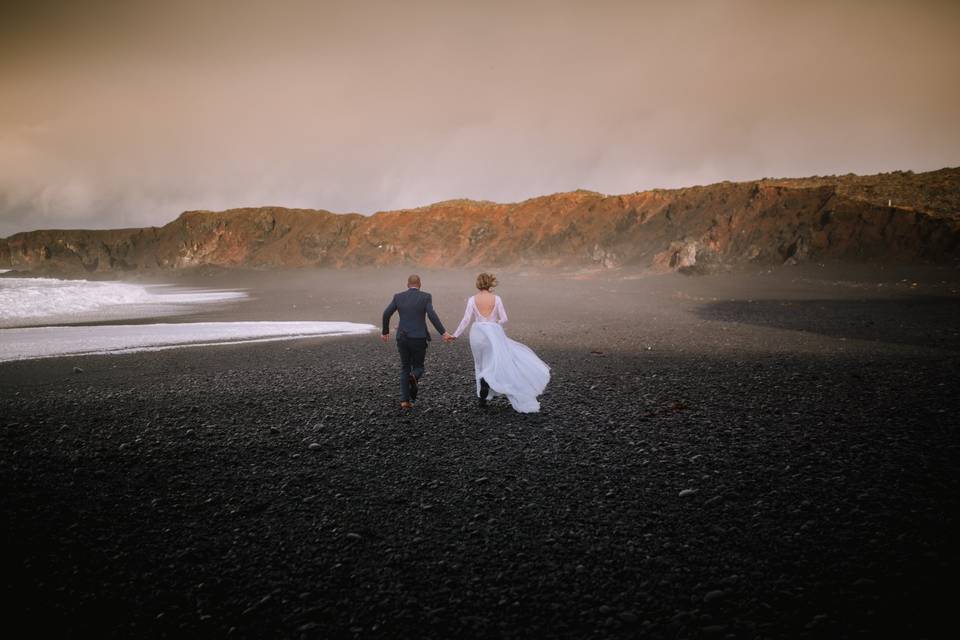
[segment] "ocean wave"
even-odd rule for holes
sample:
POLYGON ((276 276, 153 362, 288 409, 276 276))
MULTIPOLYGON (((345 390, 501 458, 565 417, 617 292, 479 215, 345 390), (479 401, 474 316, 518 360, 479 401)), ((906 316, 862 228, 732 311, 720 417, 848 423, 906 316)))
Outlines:
POLYGON ((223 322, 169 323, 134 325, 64 326, 27 327, 0 330, 0 362, 71 355, 116 354, 187 347, 204 347, 218 345, 366 333, 375 329, 374 325, 345 322, 223 322))
POLYGON ((112 281, 65 280, 49 278, 0 278, 0 328, 32 323, 48 319, 57 319, 65 321, 82 321, 110 317, 137 317, 177 312, 190 305, 224 302, 246 298, 247 294, 242 291, 175 288, 168 285, 144 285, 112 281))

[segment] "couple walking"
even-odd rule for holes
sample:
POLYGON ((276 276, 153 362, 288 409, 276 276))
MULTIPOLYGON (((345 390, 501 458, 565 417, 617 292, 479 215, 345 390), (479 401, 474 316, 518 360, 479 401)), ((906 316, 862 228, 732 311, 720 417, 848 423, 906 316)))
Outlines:
POLYGON ((400 387, 402 408, 410 409, 417 397, 419 381, 424 373, 424 362, 430 335, 426 325, 427 316, 445 342, 453 342, 471 325, 469 337, 474 360, 477 391, 480 407, 485 406, 488 399, 498 395, 505 395, 515 410, 526 413, 539 411, 540 405, 536 397, 542 393, 550 379, 550 369, 530 348, 507 337, 502 326, 508 320, 501 298, 490 291, 498 284, 494 275, 482 272, 476 279, 477 294, 468 298, 463 318, 453 335, 447 333, 433 307, 431 294, 421 291, 421 279, 416 275, 409 276, 406 291, 395 294, 382 315, 382 338, 386 343, 390 335, 390 319, 395 312, 400 313, 396 339, 401 361, 400 387))

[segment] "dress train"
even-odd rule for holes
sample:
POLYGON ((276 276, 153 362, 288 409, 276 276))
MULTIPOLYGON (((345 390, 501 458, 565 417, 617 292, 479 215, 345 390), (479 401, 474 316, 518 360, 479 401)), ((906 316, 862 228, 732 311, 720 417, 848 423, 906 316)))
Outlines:
POLYGON ((474 357, 477 395, 480 396, 480 379, 484 379, 490 388, 488 399, 500 395, 506 396, 516 411, 526 413, 539 411, 540 404, 536 397, 543 393, 550 379, 550 368, 529 347, 508 337, 501 325, 508 320, 501 300, 497 295, 494 309, 489 318, 480 314, 473 297, 468 299, 463 321, 453 335, 458 337, 472 321, 469 338, 472 353, 474 357))

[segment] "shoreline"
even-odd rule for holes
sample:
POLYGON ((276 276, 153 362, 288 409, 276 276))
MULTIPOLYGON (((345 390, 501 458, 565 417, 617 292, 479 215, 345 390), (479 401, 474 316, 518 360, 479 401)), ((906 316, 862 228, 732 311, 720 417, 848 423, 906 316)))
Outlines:
POLYGON ((90 355, 114 355, 151 352, 181 348, 194 348, 336 336, 368 333, 377 329, 373 325, 337 322, 194 322, 190 323, 157 323, 27 327, 0 329, 0 362, 44 359, 60 357, 81 358, 90 355))

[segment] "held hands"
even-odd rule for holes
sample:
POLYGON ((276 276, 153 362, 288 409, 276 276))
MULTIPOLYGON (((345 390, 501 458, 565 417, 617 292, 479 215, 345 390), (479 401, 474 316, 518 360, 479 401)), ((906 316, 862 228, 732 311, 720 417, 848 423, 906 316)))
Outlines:
MULTIPOLYGON (((455 341, 456 337, 448 333, 443 333, 442 338, 443 342, 447 343, 455 341)), ((382 334, 380 337, 383 342, 388 342, 390 338, 390 333, 382 334)))

